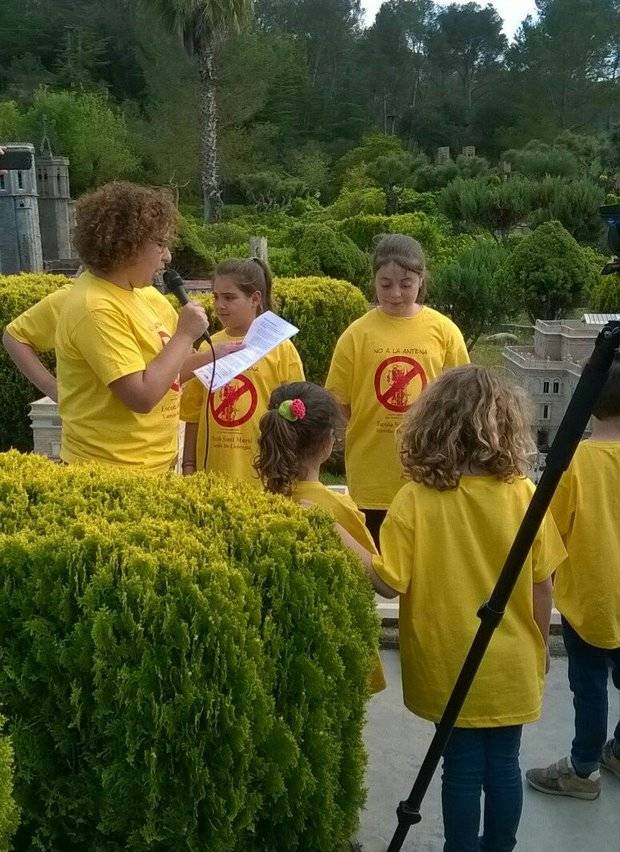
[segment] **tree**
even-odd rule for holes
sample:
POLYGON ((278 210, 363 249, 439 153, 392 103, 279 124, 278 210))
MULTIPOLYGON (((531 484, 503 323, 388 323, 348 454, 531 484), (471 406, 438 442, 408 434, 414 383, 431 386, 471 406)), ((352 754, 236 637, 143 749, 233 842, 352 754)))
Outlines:
POLYGON ((201 84, 199 109, 201 124, 201 157, 200 168, 204 221, 213 221, 219 219, 222 203, 217 157, 218 125, 216 94, 216 52, 228 34, 239 29, 251 10, 251 0, 148 0, 160 13, 170 29, 180 37, 187 52, 197 59, 201 84))
POLYGON ((441 267, 433 273, 430 296, 433 305, 449 315, 462 331, 468 350, 472 349, 481 335, 501 323, 509 321, 519 312, 520 305, 515 293, 506 283, 502 275, 498 274, 506 257, 506 250, 493 241, 484 238, 460 252, 453 261, 441 267))
POLYGON ((548 128, 550 136, 557 128, 578 127, 589 128, 601 113, 609 120, 615 110, 620 59, 620 7, 617 0, 536 0, 538 15, 536 21, 529 17, 525 20, 509 53, 510 66, 514 74, 521 76, 518 97, 531 122, 531 127, 548 128))
POLYGON ((13 102, 0 103, 0 133, 2 137, 19 141, 19 136, 38 141, 47 133, 54 153, 69 157, 71 164, 71 186, 75 195, 109 180, 133 177, 139 164, 123 113, 112 103, 109 97, 102 93, 52 92, 43 88, 36 92, 32 104, 28 110, 21 112, 13 102))
POLYGON ((580 300, 596 284, 596 276, 586 254, 575 240, 559 222, 551 221, 541 225, 532 233, 519 239, 499 273, 509 290, 520 295, 524 307, 531 321, 538 319, 559 319, 580 304, 580 300))
POLYGON ((473 95, 476 84, 482 71, 494 68, 507 48, 507 40, 502 31, 502 20, 495 9, 490 5, 483 8, 476 3, 472 2, 462 5, 452 4, 437 14, 437 29, 431 38, 430 47, 431 60, 436 68, 445 71, 455 73, 460 80, 467 114, 471 116, 473 104, 473 95))
POLYGON ((406 111, 411 121, 417 110, 422 88, 428 41, 435 14, 435 8, 432 0, 389 0, 381 5, 374 23, 366 32, 360 46, 360 66, 366 69, 366 85, 373 101, 373 109, 377 122, 387 134, 392 127, 397 127, 406 111))

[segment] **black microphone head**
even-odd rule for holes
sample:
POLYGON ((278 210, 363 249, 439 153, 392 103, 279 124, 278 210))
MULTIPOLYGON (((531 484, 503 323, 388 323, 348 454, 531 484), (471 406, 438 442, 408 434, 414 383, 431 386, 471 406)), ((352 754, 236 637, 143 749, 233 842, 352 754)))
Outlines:
POLYGON ((163 278, 166 289, 166 291, 173 294, 182 304, 186 304, 190 301, 185 290, 183 280, 177 271, 169 268, 164 271, 163 278))

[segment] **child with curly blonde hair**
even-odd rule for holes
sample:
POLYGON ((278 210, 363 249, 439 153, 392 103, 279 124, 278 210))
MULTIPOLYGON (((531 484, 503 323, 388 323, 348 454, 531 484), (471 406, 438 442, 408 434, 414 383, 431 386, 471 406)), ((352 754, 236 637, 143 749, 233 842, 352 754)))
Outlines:
MULTIPOLYGON (((451 369, 426 388, 409 412, 399 435, 401 460, 409 481, 395 497, 381 530, 382 560, 373 559, 373 567, 379 578, 400 596, 400 644, 404 702, 414 714, 436 723, 441 716, 479 624, 476 612, 490 596, 535 488, 526 476, 533 447, 525 395, 497 373, 477 365, 451 369)), ((546 661, 552 590, 551 575, 567 555, 552 518, 545 519, 524 566, 505 613, 486 654, 444 754, 442 797, 446 852, 512 851, 523 805, 519 753, 522 725, 540 717, 546 661), (481 791, 485 794, 483 830, 480 841, 481 791)))

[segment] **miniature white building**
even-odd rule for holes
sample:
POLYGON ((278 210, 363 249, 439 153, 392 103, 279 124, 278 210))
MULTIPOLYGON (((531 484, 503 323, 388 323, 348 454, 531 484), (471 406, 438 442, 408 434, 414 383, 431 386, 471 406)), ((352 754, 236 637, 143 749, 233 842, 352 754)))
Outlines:
POLYGON ((586 314, 582 320, 557 320, 553 321, 539 320, 535 323, 534 346, 507 346, 503 353, 506 368, 518 383, 528 392, 536 407, 536 426, 538 446, 543 449, 553 441, 572 395, 581 375, 583 365, 592 352, 597 336, 607 322, 614 319, 620 319, 620 315, 586 314))

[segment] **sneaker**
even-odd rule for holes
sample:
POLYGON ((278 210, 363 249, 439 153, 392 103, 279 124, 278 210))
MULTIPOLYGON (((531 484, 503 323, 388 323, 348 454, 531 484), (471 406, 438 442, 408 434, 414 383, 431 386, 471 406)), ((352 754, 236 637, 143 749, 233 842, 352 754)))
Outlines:
POLYGON ((603 767, 615 775, 620 779, 620 760, 614 753, 613 741, 609 741, 604 745, 600 764, 603 767))
POLYGON ((586 778, 578 777, 569 758, 566 757, 546 768, 527 770, 526 779, 530 786, 541 792, 553 795, 567 796, 587 800, 593 800, 599 797, 601 789, 600 773, 596 771, 586 778))

